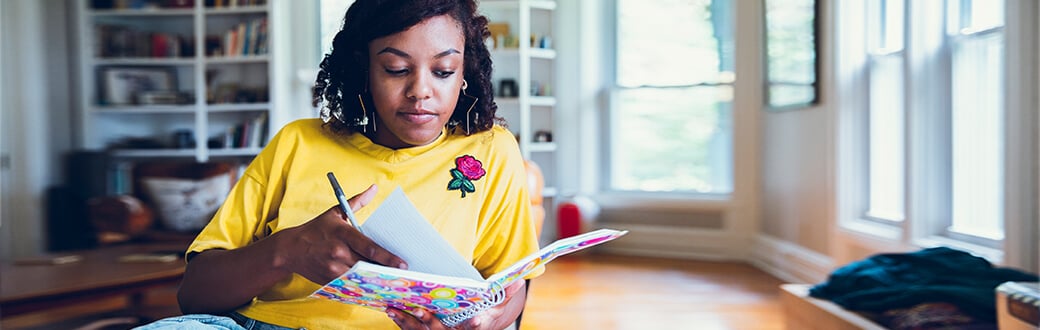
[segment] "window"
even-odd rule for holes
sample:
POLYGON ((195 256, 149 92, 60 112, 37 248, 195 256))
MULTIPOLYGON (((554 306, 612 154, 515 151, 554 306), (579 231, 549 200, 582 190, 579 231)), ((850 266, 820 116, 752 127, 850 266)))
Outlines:
POLYGON ((320 0, 320 32, 321 36, 320 43, 320 50, 319 54, 323 56, 331 51, 332 43, 334 37, 342 28, 343 19, 347 9, 353 4, 354 0, 320 0))
POLYGON ((1003 225, 1003 136, 1004 98, 1003 93, 1004 69, 1004 1, 950 0, 948 19, 949 27, 947 36, 951 53, 951 142, 952 216, 947 230, 950 235, 965 235, 991 240, 1000 240, 1004 238, 1003 225))
POLYGON ((905 123, 903 70, 905 50, 904 43, 904 8, 902 0, 872 0, 868 2, 867 34, 868 124, 869 147, 868 152, 868 207, 863 218, 881 221, 898 222, 903 220, 905 211, 904 204, 905 174, 904 147, 906 142, 904 129, 905 123))
POLYGON ((734 72, 732 3, 728 1, 696 0, 616 0, 616 56, 614 84, 609 121, 607 187, 614 191, 712 193, 726 194, 732 192, 732 107, 734 72))
POLYGON ((843 145, 867 154, 861 173, 867 176, 855 196, 862 199, 853 203, 861 219, 909 231, 908 239, 999 248, 1004 237, 1004 191, 1009 173, 1004 173, 1006 142, 1005 119, 1011 111, 1023 111, 1005 107, 1004 1, 950 0, 935 2, 915 2, 903 0, 870 0, 861 4, 863 10, 844 11, 845 15, 861 15, 863 23, 861 47, 839 47, 839 53, 862 48, 864 55, 842 54, 851 63, 860 63, 863 80, 856 92, 863 95, 845 95, 851 99, 862 99, 862 121, 857 122, 859 135, 843 145))
POLYGON ((818 5, 816 0, 764 0, 765 19, 766 59, 765 79, 767 84, 766 97, 767 109, 774 111, 796 109, 817 103, 817 44, 816 19, 818 5))

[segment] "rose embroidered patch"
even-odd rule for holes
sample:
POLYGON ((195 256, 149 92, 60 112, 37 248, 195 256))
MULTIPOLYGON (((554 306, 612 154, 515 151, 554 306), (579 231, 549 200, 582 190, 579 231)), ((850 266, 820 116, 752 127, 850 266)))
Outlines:
POLYGON ((452 178, 449 182, 447 190, 460 190, 462 198, 466 197, 466 193, 471 193, 475 192, 475 186, 472 181, 482 178, 486 173, 482 166, 482 163, 471 155, 463 155, 455 159, 456 167, 450 170, 452 178))

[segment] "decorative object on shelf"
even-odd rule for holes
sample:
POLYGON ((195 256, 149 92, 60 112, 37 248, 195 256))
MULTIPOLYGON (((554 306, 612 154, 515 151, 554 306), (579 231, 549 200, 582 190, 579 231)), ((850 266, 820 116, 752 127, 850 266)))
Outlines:
POLYGON ((519 94, 517 82, 513 79, 506 78, 500 81, 500 89, 499 87, 500 92, 499 97, 518 97, 519 94))
POLYGON ((539 130, 535 132, 534 137, 534 142, 551 142, 553 141, 552 134, 550 131, 544 130, 539 130))
POLYGON ((503 41, 503 47, 506 48, 518 48, 519 46, 519 40, 516 36, 512 34, 509 34, 504 36, 503 41))
POLYGON ((103 58, 175 58, 179 57, 186 58, 194 56, 194 41, 177 33, 146 31, 131 26, 116 24, 99 24, 94 27, 97 42, 94 52, 96 57, 103 58))
POLYGON ((193 148, 195 147, 195 142, 194 135, 193 131, 184 129, 186 130, 178 130, 174 132, 173 141, 173 146, 178 149, 193 148))
POLYGON ((551 49, 552 47, 552 37, 547 35, 543 35, 540 39, 537 47, 540 48, 547 49, 551 49))
POLYGON ((150 92, 175 92, 176 81, 174 68, 168 67, 104 67, 99 70, 100 81, 102 85, 100 101, 101 105, 124 105, 141 104, 141 95, 150 92))
POLYGON ((167 7, 172 8, 190 8, 194 7, 196 1, 192 0, 166 0, 165 2, 167 7))
POLYGON ((488 49, 494 49, 505 48, 505 37, 510 35, 510 27, 508 23, 489 23, 488 27, 491 37, 494 41, 494 46, 488 49))
POLYGON ((175 91, 146 91, 138 94, 137 98, 137 103, 143 105, 153 105, 164 104, 168 105, 173 104, 184 104, 191 103, 189 97, 182 93, 175 91))
POLYGON ((159 149, 167 147, 156 138, 146 137, 124 137, 112 142, 107 146, 107 149, 159 149))

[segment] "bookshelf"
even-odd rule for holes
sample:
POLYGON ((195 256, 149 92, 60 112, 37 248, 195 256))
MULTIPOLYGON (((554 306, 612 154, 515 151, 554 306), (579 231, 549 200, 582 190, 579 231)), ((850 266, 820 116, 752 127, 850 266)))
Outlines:
MULTIPOLYGON (((506 119, 510 129, 518 139, 522 155, 538 164, 542 170, 545 181, 544 197, 551 198, 556 197, 557 149, 552 133, 556 131, 555 113, 557 101, 555 95, 556 52, 553 46, 553 24, 556 12, 556 2, 551 0, 484 0, 479 2, 479 11, 490 19, 493 37, 488 42, 494 65, 493 81, 495 85, 496 101, 499 107, 499 114, 506 119)), ((546 203, 552 209, 551 200, 546 203)))
POLYGON ((274 62, 269 35, 271 5, 266 0, 79 0, 76 9, 78 36, 79 97, 77 145, 86 150, 108 150, 118 163, 173 159, 183 161, 207 162, 214 158, 250 158, 255 156, 268 138, 275 94, 270 83, 274 62))

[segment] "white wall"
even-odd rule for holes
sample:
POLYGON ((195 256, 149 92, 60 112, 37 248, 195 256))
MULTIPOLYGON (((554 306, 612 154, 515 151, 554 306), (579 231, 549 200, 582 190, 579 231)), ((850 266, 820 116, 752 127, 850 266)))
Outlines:
POLYGON ((831 2, 819 1, 823 15, 817 16, 819 29, 817 42, 821 45, 816 57, 820 62, 818 76, 818 103, 811 107, 777 112, 762 111, 761 132, 758 148, 761 185, 758 191, 761 204, 758 220, 760 224, 749 260, 758 266, 788 281, 797 282, 815 282, 823 280, 833 267, 834 259, 830 248, 833 243, 832 229, 835 216, 835 127, 834 114, 837 102, 833 76, 834 60, 834 33, 836 26, 829 12, 831 2))
POLYGON ((10 166, 3 198, 5 207, 0 232, 3 243, 0 257, 7 258, 38 253, 45 247, 45 193, 47 187, 60 181, 62 163, 61 156, 71 147, 71 133, 70 73, 67 33, 67 9, 70 2, 59 0, 38 1, 0 1, 3 27, 0 31, 3 54, 0 58, 3 69, 3 96, 0 110, 4 115, 3 140, 7 142, 10 166))

